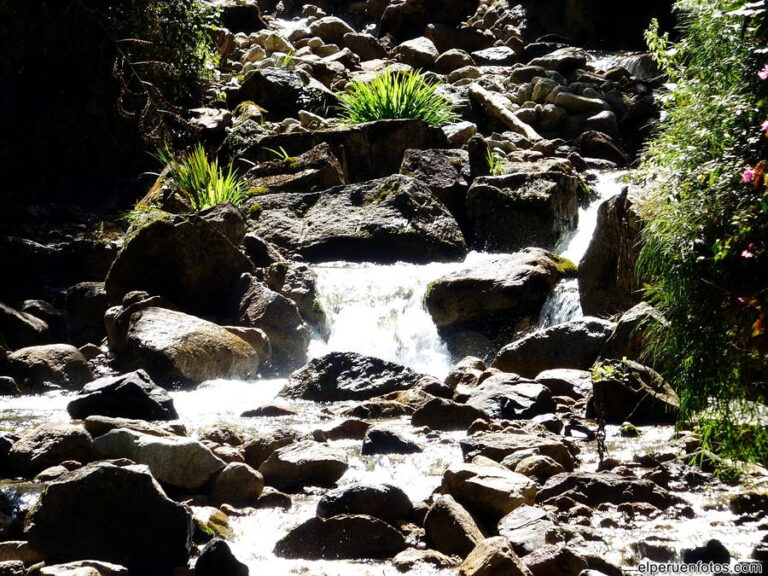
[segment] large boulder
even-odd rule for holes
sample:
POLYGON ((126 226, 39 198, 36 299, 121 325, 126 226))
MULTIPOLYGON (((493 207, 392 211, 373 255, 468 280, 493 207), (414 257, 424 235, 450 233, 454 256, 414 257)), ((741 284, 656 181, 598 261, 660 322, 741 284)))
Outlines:
POLYGON ((64 307, 68 316, 69 341, 76 345, 81 346, 87 343, 100 343, 105 336, 104 315, 109 306, 106 292, 103 282, 81 282, 68 288, 64 293, 64 307))
POLYGON ((354 483, 349 485, 326 492, 318 502, 317 515, 321 517, 328 518, 343 514, 362 514, 378 518, 394 526, 410 519, 414 507, 407 495, 398 487, 387 484, 376 484, 354 483))
POLYGON ((568 497, 580 503, 593 507, 606 503, 617 504, 639 502, 651 504, 661 509, 680 503, 682 500, 650 480, 637 478, 633 476, 625 476, 613 473, 573 472, 560 474, 552 477, 546 482, 537 495, 537 503, 545 504, 550 500, 562 497, 568 497))
POLYGON ((25 312, 17 310, 0 302, 0 338, 4 341, 5 345, 13 349, 21 348, 42 343, 49 328, 48 324, 43 320, 25 312))
POLYGON ((537 415, 554 412, 555 406, 551 392, 542 384, 522 380, 514 375, 506 374, 496 374, 484 380, 482 384, 470 391, 466 404, 484 412, 489 418, 516 419, 529 419, 537 415))
POLYGON ((553 514, 541 508, 524 505, 517 508, 502 518, 497 525, 498 533, 508 540, 517 554, 524 556, 548 544, 558 543, 565 540, 565 531, 559 527, 557 520, 553 514))
POLYGON ((532 451, 550 457, 568 470, 574 470, 576 449, 566 445, 562 437, 548 432, 524 432, 511 430, 500 432, 478 432, 460 441, 460 446, 465 458, 472 458, 476 456, 483 456, 495 461, 500 462, 510 455, 522 451, 532 451))
POLYGON ((276 450, 259 466, 259 471, 263 476, 267 484, 281 490, 294 489, 306 486, 332 486, 346 471, 348 467, 346 456, 342 451, 314 441, 308 440, 295 443, 276 450))
POLYGON ((25 477, 31 477, 45 469, 59 464, 64 461, 69 460, 87 462, 92 459, 93 453, 91 436, 82 427, 66 424, 54 424, 46 423, 23 432, 19 438, 10 448, 8 455, 8 462, 13 473, 25 477))
POLYGON ((105 288, 111 304, 119 304, 126 293, 139 290, 165 297, 190 313, 203 315, 222 312, 228 304, 232 287, 243 273, 252 271, 252 263, 214 225, 200 216, 161 218, 153 221, 131 234, 115 260, 105 281, 105 288))
POLYGON ((267 241, 292 252, 297 252, 310 261, 350 260, 383 262, 406 261, 421 262, 458 259, 466 253, 466 244, 457 223, 442 203, 434 199, 426 186, 415 179, 399 175, 334 188, 321 192, 297 194, 282 193, 261 195, 251 202, 250 225, 252 230, 267 241))
POLYGON ((101 459, 127 458, 137 463, 146 465, 159 482, 193 493, 203 488, 221 471, 225 468, 225 463, 217 457, 205 446, 195 439, 175 436, 167 437, 159 437, 125 429, 115 429, 95 439, 93 443, 94 452, 101 459))
POLYGON ((431 541, 434 548, 448 555, 457 555, 463 558, 469 554, 472 550, 483 538, 483 534, 470 514, 452 496, 445 494, 437 497, 424 518, 424 527, 427 538, 431 541))
POLYGON ((72 418, 83 420, 89 416, 96 415, 133 419, 154 420, 173 420, 178 418, 172 399, 166 390, 156 385, 145 371, 139 370, 125 375, 101 378, 86 385, 80 392, 81 396, 67 404, 67 410, 72 418))
POLYGON ((317 285, 317 273, 308 265, 301 263, 292 263, 278 262, 271 265, 266 269, 264 281, 269 288, 279 293, 295 303, 302 319, 315 329, 325 338, 329 335, 326 312, 318 300, 319 296, 317 285))
POLYGON ((459 576, 495 576, 499 575, 510 576, 531 576, 530 572, 522 563, 519 558, 505 538, 499 536, 485 539, 479 543, 461 565, 459 569, 459 576))
POLYGON ((395 391, 411 389, 423 376, 406 367, 373 357, 364 356, 353 352, 334 352, 312 360, 303 368, 293 373, 279 395, 321 402, 331 402, 351 400, 366 400, 395 391))
POLYGON ((451 400, 440 398, 435 398, 430 400, 423 406, 414 412, 411 419, 411 424, 416 427, 426 426, 434 430, 465 430, 477 419, 488 420, 489 416, 484 410, 465 404, 458 403, 451 400))
POLYGON ((252 344, 229 330, 211 322, 180 312, 153 306, 134 311, 129 307, 118 313, 115 320, 110 345, 122 367, 128 370, 144 369, 156 381, 162 385, 196 383, 215 378, 246 378, 255 376, 264 360, 264 350, 255 348, 252 344))
POLYGON ((343 169, 339 161, 333 153, 327 143, 322 143, 294 158, 273 160, 259 163, 247 172, 246 177, 252 189, 263 189, 274 192, 302 192, 323 190, 346 183, 343 169))
POLYGON ((33 346, 17 350, 8 355, 5 371, 16 380, 22 392, 41 392, 48 388, 63 388, 71 390, 77 390, 93 379, 93 375, 85 357, 76 347, 66 344, 48 344, 50 345, 33 346))
POLYGON ((625 188, 621 193, 606 200, 599 206, 596 228, 589 246, 579 265, 578 278, 582 310, 588 315, 604 316, 625 311, 641 301, 641 283, 636 276, 635 269, 641 245, 642 223, 638 208, 640 197, 637 191, 625 188))
POLYGON ((274 554, 284 558, 300 558, 313 560, 324 559, 330 560, 351 559, 389 558, 406 547, 403 535, 390 525, 374 517, 362 515, 340 515, 328 519, 316 517, 310 519, 293 529, 275 545, 274 554))
POLYGON ((541 371, 557 368, 567 368, 585 370, 589 369, 597 359, 605 343, 611 334, 615 326, 612 322, 592 317, 584 317, 537 331, 505 346, 499 351, 492 366, 506 372, 513 372, 529 378, 535 378, 541 371))
POLYGON ((195 576, 249 576, 249 568, 235 557, 227 543, 223 540, 219 538, 214 538, 203 547, 199 556, 195 563, 195 567, 194 572, 195 576))
POLYGON ((628 310, 618 318, 615 329, 606 342, 601 354, 602 358, 637 360, 641 358, 645 349, 646 334, 654 325, 666 323, 663 317, 655 308, 645 302, 641 302, 628 310))
POLYGON ((217 505, 225 503, 234 506, 251 506, 255 504, 264 489, 264 480, 261 474, 248 465, 242 462, 231 462, 217 475, 211 487, 210 500, 217 505))
POLYGON ((425 27, 429 24, 443 24, 455 27, 476 12, 479 4, 478 0, 400 0, 395 2, 389 2, 381 17, 380 26, 380 34, 389 34, 399 40, 418 37, 424 33, 425 27))
POLYGON ((27 517, 25 534, 31 545, 42 553, 48 561, 64 561, 86 559, 98 559, 125 565, 132 573, 170 575, 174 568, 186 564, 191 546, 193 527, 191 516, 187 508, 168 499, 145 466, 132 466, 120 467, 104 462, 91 464, 63 476, 45 487, 38 502, 27 517))
POLYGON ((235 105, 240 102, 249 101, 253 102, 265 110, 269 117, 275 119, 282 119, 288 116, 296 116, 300 110, 315 110, 320 111, 337 103, 334 95, 318 81, 287 68, 271 67, 263 70, 255 70, 245 78, 239 91, 231 93, 228 104, 235 105))

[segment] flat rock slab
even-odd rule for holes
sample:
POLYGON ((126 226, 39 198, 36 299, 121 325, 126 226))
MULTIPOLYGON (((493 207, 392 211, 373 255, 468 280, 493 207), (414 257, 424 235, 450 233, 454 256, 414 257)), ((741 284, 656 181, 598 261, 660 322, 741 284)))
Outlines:
POLYGON ((561 496, 567 496, 588 506, 596 506, 602 503, 620 504, 624 503, 641 502, 649 503, 661 509, 683 502, 680 498, 672 494, 651 481, 604 472, 600 473, 577 472, 556 475, 549 479, 541 489, 537 497, 537 502, 544 503, 553 498, 561 496))
POLYGON ((460 446, 465 457, 483 456, 499 462, 509 455, 519 451, 535 449, 542 455, 548 456, 560 464, 567 470, 573 470, 575 463, 574 457, 576 449, 565 444, 562 437, 547 433, 504 432, 498 432, 476 433, 460 441, 460 446))

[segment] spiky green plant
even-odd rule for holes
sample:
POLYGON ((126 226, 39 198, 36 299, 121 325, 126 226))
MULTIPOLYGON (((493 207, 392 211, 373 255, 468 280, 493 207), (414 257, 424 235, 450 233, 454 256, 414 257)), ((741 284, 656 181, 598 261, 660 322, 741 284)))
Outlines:
POLYGON ((413 71, 392 71, 388 69, 370 80, 353 80, 349 85, 347 91, 337 95, 344 120, 352 124, 356 124, 383 119, 420 119, 432 126, 442 126, 458 118, 450 102, 436 91, 439 84, 426 78, 423 74, 413 71))
POLYGON ((489 173, 492 175, 503 175, 505 171, 504 167, 503 158, 494 150, 489 147, 486 152, 486 161, 489 173))
POLYGON ((231 161, 225 169, 220 166, 217 159, 209 159, 202 144, 197 144, 191 151, 175 155, 167 145, 159 149, 155 156, 165 165, 167 177, 174 182, 181 193, 189 198, 194 210, 198 212, 225 202, 237 205, 244 200, 246 193, 246 185, 242 178, 237 174, 231 161))

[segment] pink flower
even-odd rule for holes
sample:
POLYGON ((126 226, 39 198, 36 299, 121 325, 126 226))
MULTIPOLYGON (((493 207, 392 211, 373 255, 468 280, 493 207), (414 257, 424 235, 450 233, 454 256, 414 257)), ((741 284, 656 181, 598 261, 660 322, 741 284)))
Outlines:
POLYGON ((753 181, 755 177, 756 174, 754 169, 750 167, 747 167, 744 171, 742 175, 742 181, 745 183, 749 183, 753 181))
POLYGON ((758 75, 761 80, 767 80, 768 78, 768 64, 765 64, 763 68, 758 72, 758 75))
POLYGON ((750 259, 754 257, 754 255, 751 251, 747 250, 745 250, 741 252, 741 257, 746 259, 750 259))
POLYGON ((768 120, 765 120, 761 125, 761 131, 764 132, 768 132, 768 120))

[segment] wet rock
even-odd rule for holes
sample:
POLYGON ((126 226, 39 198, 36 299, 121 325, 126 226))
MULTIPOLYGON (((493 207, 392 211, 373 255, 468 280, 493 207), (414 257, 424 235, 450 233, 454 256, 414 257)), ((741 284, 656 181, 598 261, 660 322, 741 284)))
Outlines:
POLYGON ((179 312, 153 306, 131 313, 130 305, 119 314, 115 324, 123 324, 127 329, 122 336, 111 338, 110 345, 116 354, 119 362, 126 369, 144 369, 154 380, 162 385, 197 383, 213 378, 247 378, 255 375, 264 360, 263 351, 257 350, 248 342, 225 328, 202 319, 179 312))
POLYGON ((313 437, 318 441, 349 439, 362 440, 370 427, 369 423, 359 419, 352 418, 326 429, 320 429, 313 431, 313 437))
POLYGON ((45 423, 23 432, 17 441, 13 443, 8 454, 8 462, 13 473, 25 477, 31 477, 48 468, 69 460, 76 460, 82 462, 89 462, 93 456, 92 438, 82 427, 66 424, 55 424, 45 423))
POLYGON ((158 387, 143 369, 120 376, 100 378, 86 385, 80 392, 81 396, 67 405, 67 411, 73 419, 83 419, 93 415, 149 420, 173 420, 178 418, 172 399, 165 389, 158 387))
POLYGON ((322 143, 297 156, 282 160, 274 160, 260 163, 248 171, 245 176, 250 186, 256 189, 265 189, 272 192, 302 192, 323 190, 346 183, 342 166, 327 143, 322 143))
MULTIPOLYGON (((590 158, 597 158, 607 160, 619 166, 625 166, 629 159, 628 155, 606 134, 600 131, 592 130, 583 133, 575 140, 575 144, 583 157, 590 158)), ((565 95, 560 93, 558 99, 565 95)))
POLYGON ((8 347, 15 349, 40 344, 46 337, 49 327, 47 323, 31 314, 17 310, 0 302, 0 335, 8 347))
POLYGON ((281 490, 295 489, 304 486, 331 486, 345 473, 348 467, 347 461, 343 451, 309 440, 295 443, 275 450, 259 467, 259 471, 263 476, 267 484, 281 490))
POLYGON ((288 510, 292 507, 292 501, 291 496, 270 487, 265 487, 257 502, 255 503, 254 508, 258 509, 277 508, 288 510))
POLYGON ((409 548, 396 555, 392 560, 393 564, 398 571, 408 573, 420 566, 426 565, 435 567, 439 569, 444 568, 455 568, 459 563, 453 558, 434 550, 421 550, 413 548, 409 548))
POLYGON ((187 312, 203 315, 224 311, 229 301, 232 286, 242 274, 252 270, 252 264, 214 225, 200 216, 157 219, 131 234, 119 253, 106 278, 105 287, 110 303, 117 305, 128 292, 142 290, 154 295, 164 296, 187 312))
POLYGON ((16 381, 13 377, 7 376, 0 376, 0 396, 16 396, 21 394, 21 392, 16 381))
POLYGON ((573 472, 558 475, 549 479, 538 493, 537 503, 545 503, 552 498, 565 496, 588 506, 596 506, 603 503, 621 504, 627 502, 645 502, 662 509, 680 502, 679 498, 650 481, 608 473, 573 472))
POLYGON ((240 417, 272 417, 295 416, 299 415, 299 412, 289 407, 273 404, 267 404, 252 410, 248 410, 241 413, 240 417))
POLYGON ((414 386, 423 376, 403 366, 377 358, 365 356, 355 353, 334 352, 312 360, 305 367, 291 374, 287 386, 280 392, 281 396, 321 402, 332 402, 350 400, 366 400, 398 390, 406 390, 414 386))
POLYGON ((5 369, 8 375, 14 378, 22 392, 41 392, 50 387, 58 387, 72 390, 76 390, 93 379, 93 375, 83 354, 76 347, 66 344, 52 344, 22 348, 8 355, 5 369))
POLYGON ((210 500, 218 505, 227 504, 238 507, 253 505, 258 499, 264 487, 264 479, 261 474, 245 463, 232 462, 226 465, 216 477, 212 485, 210 495, 210 500))
POLYGON ((588 567, 585 559, 569 548, 556 545, 549 545, 539 548, 522 558, 522 562, 530 571, 535 576, 548 576, 554 573, 565 576, 577 576, 588 567))
POLYGON ((481 384, 470 391, 466 404, 483 412, 491 418, 502 419, 529 419, 535 416, 553 411, 555 407, 550 391, 541 384, 523 381, 515 375, 503 374, 498 374, 488 378, 481 384))
POLYGON ((40 576, 128 576, 129 572, 126 567, 111 563, 92 560, 83 560, 81 561, 71 562, 47 566, 40 568, 39 573, 40 576))
POLYGON ((336 98, 324 85, 310 77, 304 76, 293 70, 277 67, 272 67, 262 70, 256 70, 246 76, 239 90, 229 94, 228 105, 234 106, 241 102, 251 101, 265 110, 268 117, 278 120, 288 117, 295 117, 300 110, 319 110, 336 105, 336 98))
POLYGON ((465 558, 483 538, 482 533, 469 512, 459 504, 449 495, 441 495, 436 498, 434 503, 430 508, 424 520, 424 526, 427 537, 432 543, 435 549, 448 555, 457 555, 465 558))
POLYGON ((465 430, 477 419, 488 419, 488 414, 483 410, 470 405, 462 404, 444 398, 434 398, 413 413, 411 423, 414 427, 426 426, 434 430, 465 430))
POLYGON ((650 368, 629 360, 623 361, 610 360, 601 362, 593 380, 593 393, 587 408, 588 417, 603 417, 607 422, 620 424, 626 421, 636 425, 655 424, 672 424, 676 421, 679 410, 679 402, 675 392, 660 375, 650 368))
POLYGON ((457 223, 444 206, 433 198, 428 188, 417 180, 400 175, 330 189, 319 193, 289 194, 265 194, 257 198, 259 211, 251 210, 250 228, 269 242, 290 251, 299 253, 309 261, 318 262, 333 260, 361 260, 385 263, 400 260, 419 262, 458 259, 466 253, 466 245, 457 223))
POLYGON ((278 449, 298 441, 306 439, 306 435, 291 428, 280 428, 274 431, 257 433, 243 444, 245 460, 252 467, 258 469, 263 462, 274 452, 278 449))
POLYGON ((396 527, 409 519, 413 510, 413 505, 405 493, 398 487, 387 484, 373 484, 356 483, 326 492, 318 502, 317 513, 319 517, 327 518, 344 514, 361 514, 378 518, 396 527))
POLYGON ((206 544, 202 549, 200 555, 195 563, 195 576, 249 576, 249 571, 248 567, 237 559, 232 552, 228 544, 223 539, 215 538, 206 544))
POLYGON ((530 572, 522 563, 505 538, 499 537, 488 538, 480 542, 459 567, 459 576, 495 576, 501 574, 508 576, 530 576, 530 572))
POLYGON ((527 505, 522 505, 503 517, 497 525, 499 535, 507 539, 516 553, 522 557, 549 544, 559 543, 565 541, 565 533, 560 527, 553 514, 543 509, 527 505))
POLYGON ((478 459, 478 463, 464 464, 456 464, 449 466, 443 476, 441 492, 449 494, 471 511, 497 520, 523 504, 532 505, 536 496, 536 484, 528 478, 511 471, 494 462, 478 459))
POLYGON ((422 452, 422 448, 416 443, 405 438, 400 434, 394 431, 383 428, 370 428, 367 432, 363 442, 361 453, 364 455, 385 454, 409 454, 422 452))
POLYGON ((554 368, 568 368, 586 370, 593 365, 608 338, 616 325, 608 321, 591 317, 584 317, 534 332, 502 348, 494 360, 493 366, 503 371, 516 373, 526 377, 533 378, 542 371, 554 368))
POLYGON ((307 358, 306 353, 310 338, 310 329, 301 316, 295 303, 284 296, 270 289, 250 275, 244 275, 236 285, 235 290, 237 305, 238 323, 263 330, 269 339, 272 353, 269 365, 271 370, 281 372, 293 370, 305 364, 307 358))
POLYGON ((599 208, 596 228, 591 242, 579 265, 579 285, 581 305, 585 315, 605 316, 625 311, 641 301, 640 289, 641 284, 634 272, 641 244, 641 219, 638 211, 639 193, 625 188, 621 193, 603 202, 599 208))
POLYGON ((478 432, 460 441, 460 446, 465 457, 483 456, 499 462, 511 454, 525 450, 535 449, 540 454, 546 455, 560 464, 567 470, 573 470, 576 450, 566 445, 562 437, 548 432, 541 432, 535 433, 516 430, 501 431, 478 432))
POLYGON ((137 463, 146 465, 159 482, 193 493, 205 486, 225 467, 225 463, 214 455, 210 450, 197 440, 184 437, 160 437, 144 434, 130 430, 116 429, 95 439, 93 443, 94 452, 98 458, 104 459, 125 458, 137 463))
POLYGON ((170 574, 174 567, 185 564, 191 547, 192 523, 190 515, 185 507, 168 499, 144 466, 119 467, 108 463, 93 463, 71 473, 45 487, 38 502, 28 516, 25 533, 31 545, 42 553, 47 559, 65 561, 87 558, 96 558, 126 566, 131 572, 144 573, 170 574), (151 521, 151 531, 146 523, 151 521))
POLYGON ((305 264, 291 263, 278 263, 270 266, 265 273, 265 282, 269 288, 281 294, 295 303, 303 319, 325 337, 329 334, 326 313, 318 299, 317 280, 316 272, 305 264))
POLYGON ((553 51, 546 55, 531 60, 529 66, 538 66, 546 69, 553 70, 565 75, 579 68, 584 69, 587 61, 587 55, 584 50, 577 48, 567 47, 553 51))
POLYGON ((89 343, 99 343, 105 338, 104 315, 109 306, 107 294, 103 282, 80 282, 67 289, 64 294, 64 307, 68 316, 69 341, 79 346, 89 343))

